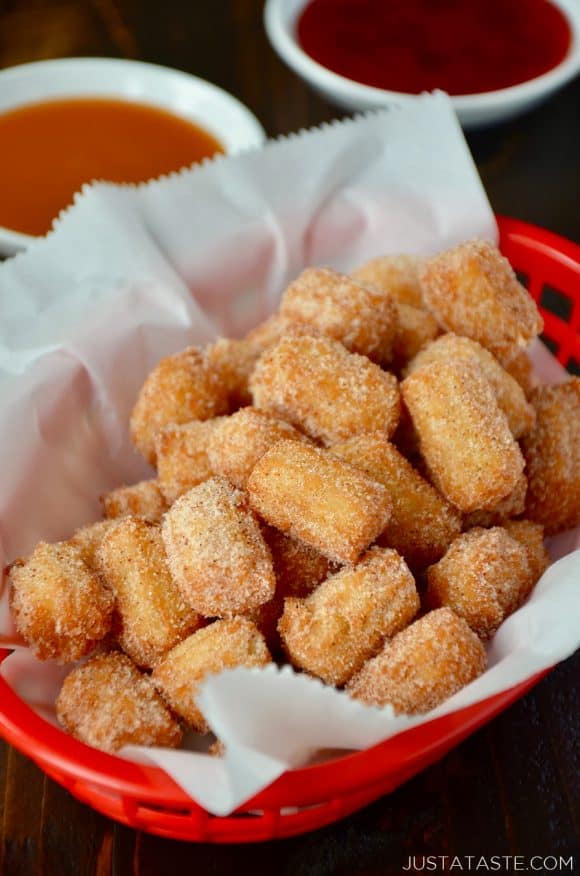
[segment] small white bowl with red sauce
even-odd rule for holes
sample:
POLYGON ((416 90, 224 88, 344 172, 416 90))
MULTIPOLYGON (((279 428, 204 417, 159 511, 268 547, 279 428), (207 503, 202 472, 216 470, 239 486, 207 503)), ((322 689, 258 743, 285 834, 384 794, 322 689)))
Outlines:
POLYGON ((95 178, 124 183, 137 183, 178 170, 220 152, 233 153, 262 145, 266 135, 254 115, 235 98, 215 85, 180 71, 142 62, 102 58, 73 58, 24 64, 0 71, 0 255, 12 255, 49 230, 55 217, 72 202, 74 192, 95 178))
POLYGON ((527 111, 543 101, 580 72, 580 0, 451 0, 440 4, 422 0, 267 0, 264 11, 265 29, 274 48, 285 63, 329 101, 352 112, 413 101, 418 93, 438 88, 449 93, 461 124, 470 129, 503 121, 527 111))

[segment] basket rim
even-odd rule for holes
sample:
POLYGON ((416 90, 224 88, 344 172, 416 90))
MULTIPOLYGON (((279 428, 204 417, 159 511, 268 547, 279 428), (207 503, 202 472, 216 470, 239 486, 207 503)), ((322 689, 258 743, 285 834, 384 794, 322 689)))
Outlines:
MULTIPOLYGON (((425 761, 429 753, 442 748, 444 740, 454 742, 464 737, 500 712, 534 686, 550 670, 545 670, 507 690, 417 727, 401 731, 394 736, 369 748, 342 755, 324 762, 287 771, 238 810, 242 811, 259 806, 279 806, 283 792, 295 791, 318 785, 318 794, 311 796, 312 802, 338 794, 351 793, 362 786, 363 781, 379 780, 388 770, 408 770, 411 763, 425 761), (439 725, 446 727, 444 737, 433 730, 439 725), (334 768, 339 761, 341 769, 334 768)), ((191 811, 206 812, 159 767, 136 763, 95 749, 74 738, 39 715, 0 678, 0 735, 40 765, 46 764, 71 778, 73 783, 88 782, 109 790, 186 808, 191 811)), ((560 262, 563 257, 580 278, 580 245, 555 233, 524 221, 496 215, 501 240, 521 241, 546 255, 557 252, 560 262)), ((11 651, 0 649, 0 664, 11 651)))

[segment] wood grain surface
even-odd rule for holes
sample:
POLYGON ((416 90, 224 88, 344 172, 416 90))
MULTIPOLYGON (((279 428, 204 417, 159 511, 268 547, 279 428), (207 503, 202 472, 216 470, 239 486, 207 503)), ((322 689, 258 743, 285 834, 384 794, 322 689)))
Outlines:
MULTIPOLYGON (((91 876, 180 874, 309 876, 316 874, 357 874, 361 876, 400 874, 410 855, 576 855, 575 872, 580 872, 580 711, 578 705, 580 653, 553 671, 532 693, 404 787, 338 824, 303 837, 255 846, 194 845, 159 839, 121 827, 80 804, 13 749, 0 742, 0 873, 4 876, 91 876)), ((143 0, 0 0, 0 67, 46 58, 87 55, 134 58, 173 66, 209 79, 236 95, 254 111, 272 137, 340 116, 283 66, 269 46, 262 27, 260 0, 163 1, 143 0)), ((580 236, 580 80, 575 81, 543 107, 514 122, 467 137, 494 209, 544 226, 578 241, 580 236)))

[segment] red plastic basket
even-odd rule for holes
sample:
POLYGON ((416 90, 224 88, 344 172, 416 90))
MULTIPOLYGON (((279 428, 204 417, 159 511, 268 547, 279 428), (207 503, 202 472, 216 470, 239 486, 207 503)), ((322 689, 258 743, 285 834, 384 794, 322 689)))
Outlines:
MULTIPOLYGON (((511 689, 468 708, 405 732, 370 749, 318 765, 288 772, 229 817, 214 817, 197 805, 160 769, 138 765, 89 748, 43 720, 0 679, 0 735, 36 762, 49 776, 69 790, 75 797, 123 824, 152 833, 181 840, 212 842, 256 842, 289 836, 313 830, 340 819, 396 788, 449 750, 528 691, 542 677, 542 673, 511 689)), ((513 219, 499 218, 501 249, 526 281, 531 293, 540 305, 545 321, 545 338, 562 364, 577 372, 580 361, 580 247, 552 233, 513 219)), ((0 662, 8 653, 0 651, 0 662)))

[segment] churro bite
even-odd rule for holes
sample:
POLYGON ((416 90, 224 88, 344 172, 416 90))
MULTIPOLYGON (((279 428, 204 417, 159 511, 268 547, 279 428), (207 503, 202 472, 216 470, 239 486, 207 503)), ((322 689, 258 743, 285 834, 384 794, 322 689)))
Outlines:
POLYGON ((390 516, 392 505, 386 487, 372 480, 359 470, 326 451, 293 441, 284 441, 270 449, 255 466, 248 480, 248 492, 251 505, 264 520, 287 534, 304 542, 338 563, 355 562, 363 552, 383 530, 390 516))
POLYGON ((64 729, 82 742, 112 754, 126 745, 160 746, 174 748, 180 745, 182 733, 179 725, 163 702, 149 677, 141 673, 127 656, 118 652, 95 655, 86 663, 76 668, 66 677, 56 703, 57 718, 64 729))
POLYGON ((100 497, 105 517, 112 519, 130 515, 139 516, 151 522, 158 523, 168 507, 168 505, 160 488, 159 481, 155 479, 141 481, 133 485, 120 487, 100 497))
POLYGON ((563 383, 552 386, 543 386, 533 391, 530 398, 536 412, 536 425, 523 440, 522 445, 527 467, 528 487, 526 502, 526 517, 543 525, 547 535, 554 535, 565 530, 574 528, 580 524, 580 377, 572 377, 563 383))
POLYGON ((220 377, 221 385, 226 391, 228 402, 228 410, 234 411, 243 406, 251 404, 251 397, 249 389, 249 379, 257 360, 261 354, 262 350, 260 346, 245 339, 239 340, 233 339, 221 338, 206 349, 206 357, 210 368, 214 368, 220 377))
POLYGON ((277 592, 281 592, 285 596, 291 595, 301 597, 308 595, 331 574, 338 570, 338 565, 310 546, 298 540, 288 536, 271 526, 263 525, 262 532, 265 540, 271 552, 273 564, 277 585, 277 592))
POLYGON ((447 607, 427 614, 386 642, 381 653, 367 662, 348 684, 347 689, 350 696, 368 705, 379 706, 391 705, 397 714, 419 714, 431 710, 481 675, 486 669, 486 652, 481 642, 465 621, 447 607))
POLYGON ((505 415, 514 438, 519 439, 530 430, 535 420, 534 409, 528 402, 520 385, 499 363, 491 353, 475 341, 452 334, 445 334, 427 346, 407 365, 406 374, 411 374, 427 364, 467 361, 473 362, 480 372, 490 383, 498 405, 505 415))
POLYGON ((195 420, 206 420, 229 411, 228 387, 222 380, 221 371, 211 364, 201 349, 189 347, 179 353, 163 358, 149 374, 141 390, 131 415, 130 426, 133 443, 149 462, 155 463, 155 436, 165 426, 172 424, 181 424, 195 420))
POLYGON ((440 332, 438 324, 434 317, 426 311, 407 304, 397 303, 398 325, 393 345, 392 366, 398 372, 428 344, 436 338, 440 332))
POLYGON ((186 603, 205 618, 249 611, 273 598, 276 584, 270 552, 262 536, 259 524, 250 507, 245 493, 232 486, 224 477, 213 477, 189 491, 176 501, 163 519, 162 532, 171 573, 186 603))
POLYGON ((224 418, 218 417, 204 421, 195 421, 181 425, 170 425, 164 428, 157 434, 155 442, 158 481, 163 494, 169 505, 190 489, 214 475, 209 458, 209 449, 211 438, 217 426, 224 418))
POLYGON ((266 351, 259 360, 251 378, 251 388, 255 406, 273 413, 290 422, 311 436, 327 444, 333 443, 367 431, 382 430, 389 436, 395 431, 400 415, 400 397, 396 378, 365 357, 348 352, 342 344, 329 337, 285 337, 275 346, 266 351))
POLYGON ((213 432, 208 447, 208 458, 210 466, 216 474, 224 476, 237 487, 244 488, 250 473, 258 461, 268 449, 283 440, 309 441, 306 437, 290 424, 267 412, 253 407, 245 407, 230 416, 222 419, 213 432))
POLYGON ((397 330, 397 309, 394 301, 388 293, 374 291, 359 284, 350 277, 327 268, 308 268, 285 290, 280 307, 281 315, 293 322, 311 325, 320 332, 339 341, 351 352, 365 355, 380 363, 389 363, 392 357, 393 344, 397 330))
POLYGON ((401 554, 412 569, 419 570, 437 561, 445 552, 452 541, 461 531, 461 516, 413 467, 385 437, 382 433, 376 432, 362 435, 331 447, 331 452, 362 470, 373 479, 386 487, 392 502, 392 512, 385 528, 378 538, 379 544, 393 548, 401 554))
POLYGON ((358 282, 366 286, 371 286, 392 295, 398 302, 418 308, 423 306, 422 290, 418 270, 423 260, 419 257, 401 254, 378 257, 371 260, 351 272, 351 276, 358 282))
POLYGON ((515 489, 524 469, 524 462, 519 448, 510 431, 505 417, 498 407, 494 393, 489 383, 472 361, 459 361, 451 363, 438 362, 421 367, 403 381, 401 389, 405 403, 419 437, 421 451, 434 484, 447 499, 463 512, 492 508, 515 489))
POLYGON ((544 529, 542 525, 525 519, 507 521, 502 525, 511 537, 522 545, 526 550, 534 584, 538 581, 550 564, 550 558, 544 543, 544 529))
POLYGON ((428 569, 428 584, 427 601, 431 608, 446 606, 465 619, 471 628, 484 640, 492 636, 506 617, 518 608, 528 596, 535 582, 530 566, 527 549, 500 526, 489 529, 475 528, 457 538, 442 559, 428 569))
POLYGON ((113 610, 113 597, 97 575, 86 565, 78 548, 69 542, 50 544, 41 541, 28 558, 13 564, 9 571, 11 612, 17 629, 37 658, 41 660, 53 659, 60 663, 73 662, 88 654, 110 630, 113 610))
POLYGON ((512 492, 493 507, 488 510, 478 510, 465 515, 463 521, 463 528, 467 530, 475 527, 490 527, 502 525, 508 520, 522 514, 525 509, 527 486, 527 478, 523 473, 518 480, 512 492))
POLYGON ((99 564, 102 575, 114 594, 118 628, 116 632, 119 644, 138 666, 152 668, 165 653, 202 624, 202 618, 185 603, 177 586, 171 578, 159 527, 142 519, 128 517, 122 519, 116 527, 106 535, 99 550, 99 564))
POLYGON ((263 637, 253 623, 246 618, 236 617, 228 620, 218 620, 195 633, 176 646, 156 667, 152 675, 153 682, 174 711, 193 728, 202 733, 209 732, 209 728, 197 705, 196 699, 201 683, 207 676, 240 666, 248 668, 265 666, 272 660, 263 637))
POLYGON ((518 382, 528 399, 533 390, 539 386, 539 380, 534 371, 534 367, 531 359, 527 352, 522 351, 504 365, 506 371, 518 382))
POLYGON ((285 600, 284 612, 278 626, 284 648, 293 664, 329 684, 342 685, 379 649, 385 637, 392 636, 408 624, 419 610, 419 599, 413 577, 404 561, 396 551, 374 547, 355 566, 346 567, 320 585, 311 595, 304 599, 290 597, 285 600))
POLYGON ((509 262, 492 243, 477 239, 463 243, 424 261, 419 272, 425 306, 434 314, 442 328, 473 339, 491 352, 502 363, 507 363, 526 347, 542 330, 543 322, 535 303, 525 288, 519 283, 509 262))
POLYGON ((69 540, 69 543, 79 550, 83 561, 94 571, 99 571, 98 558, 98 551, 103 540, 106 534, 117 525, 118 520, 114 518, 97 521, 97 522, 86 525, 77 529, 69 540))

